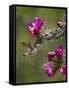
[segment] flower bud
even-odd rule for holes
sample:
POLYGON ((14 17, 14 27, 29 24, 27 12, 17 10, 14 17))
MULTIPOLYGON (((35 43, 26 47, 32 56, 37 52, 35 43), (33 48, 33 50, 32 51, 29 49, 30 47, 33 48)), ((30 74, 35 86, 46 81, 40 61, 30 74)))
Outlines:
POLYGON ((58 58, 61 58, 63 55, 63 46, 61 45, 55 48, 55 53, 58 58))
POLYGON ((65 64, 61 66, 59 70, 59 71, 63 76, 67 76, 66 75, 67 71, 66 73, 67 69, 66 66, 67 68, 66 64, 65 64))
POLYGON ((52 52, 48 52, 48 60, 50 61, 54 58, 55 54, 55 52, 51 51, 52 52))

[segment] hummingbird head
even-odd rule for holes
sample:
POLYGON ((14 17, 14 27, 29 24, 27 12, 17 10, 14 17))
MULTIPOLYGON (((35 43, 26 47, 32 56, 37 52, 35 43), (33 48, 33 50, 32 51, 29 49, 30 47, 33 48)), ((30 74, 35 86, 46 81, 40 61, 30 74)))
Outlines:
POLYGON ((35 48, 39 49, 41 46, 40 44, 35 44, 34 47, 35 48))

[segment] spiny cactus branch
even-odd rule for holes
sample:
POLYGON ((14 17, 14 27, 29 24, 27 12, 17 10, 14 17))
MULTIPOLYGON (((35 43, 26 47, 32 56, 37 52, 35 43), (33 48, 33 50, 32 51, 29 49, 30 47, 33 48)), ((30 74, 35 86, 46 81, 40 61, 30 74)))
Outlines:
POLYGON ((45 39, 48 40, 58 39, 59 37, 63 36, 65 31, 63 30, 56 30, 50 34, 45 36, 45 39))
POLYGON ((27 44, 23 42, 22 45, 24 46, 25 45, 26 46, 26 50, 28 48, 27 52, 25 53, 26 56, 28 54, 28 55, 32 55, 33 53, 35 56, 36 54, 41 47, 43 42, 45 42, 46 40, 48 41, 49 40, 59 39, 59 37, 63 36, 65 34, 65 30, 64 29, 57 29, 57 30, 55 30, 54 32, 50 32, 49 34, 46 33, 44 36, 39 35, 39 37, 37 37, 37 39, 32 46, 32 44, 29 44, 30 43, 27 44), (31 46, 29 47, 29 46, 31 46), (32 48, 32 49, 31 48, 32 48), (35 54, 34 54, 35 53, 35 54))

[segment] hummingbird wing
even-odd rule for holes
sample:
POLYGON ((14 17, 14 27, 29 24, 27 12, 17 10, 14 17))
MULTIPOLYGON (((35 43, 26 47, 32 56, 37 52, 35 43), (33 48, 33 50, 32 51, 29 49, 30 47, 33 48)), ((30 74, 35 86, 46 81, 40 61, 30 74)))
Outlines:
POLYGON ((32 50, 33 48, 31 44, 32 43, 28 43, 28 44, 24 42, 22 42, 22 46, 32 50))
POLYGON ((30 43, 28 44, 24 42, 22 42, 22 45, 25 57, 26 55, 30 55, 33 49, 31 44, 30 43))

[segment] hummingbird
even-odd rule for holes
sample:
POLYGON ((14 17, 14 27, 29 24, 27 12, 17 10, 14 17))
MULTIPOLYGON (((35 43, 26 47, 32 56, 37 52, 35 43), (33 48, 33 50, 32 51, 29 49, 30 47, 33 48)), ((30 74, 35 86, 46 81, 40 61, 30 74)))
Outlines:
POLYGON ((25 48, 25 53, 23 53, 23 56, 33 55, 32 56, 36 55, 41 46, 40 44, 36 44, 32 45, 33 44, 29 43, 28 44, 24 42, 22 42, 22 46, 24 50, 25 48))

